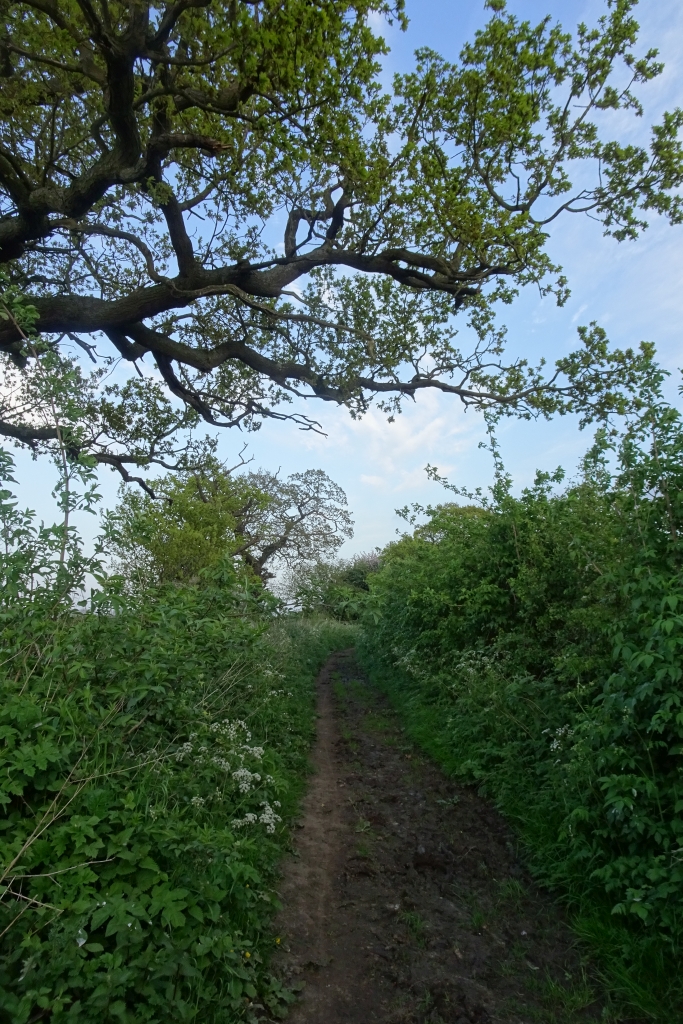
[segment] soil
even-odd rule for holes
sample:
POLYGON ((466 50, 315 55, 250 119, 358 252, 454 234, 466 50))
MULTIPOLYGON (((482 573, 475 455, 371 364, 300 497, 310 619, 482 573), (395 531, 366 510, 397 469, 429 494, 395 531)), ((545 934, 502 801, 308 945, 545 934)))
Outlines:
POLYGON ((455 784, 410 744, 384 696, 371 686, 348 651, 332 656, 318 679, 318 733, 313 755, 314 771, 280 889, 283 907, 276 925, 283 941, 275 966, 287 983, 300 983, 301 996, 288 1017, 291 1024, 494 1024, 589 1022, 601 1018, 601 1010, 572 937, 551 897, 538 891, 517 857, 514 838, 500 815, 472 789, 455 784))

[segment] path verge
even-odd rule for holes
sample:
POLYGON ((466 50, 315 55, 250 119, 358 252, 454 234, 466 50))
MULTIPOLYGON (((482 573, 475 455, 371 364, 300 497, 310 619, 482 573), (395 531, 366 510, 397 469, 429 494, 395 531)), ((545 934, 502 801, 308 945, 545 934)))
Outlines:
POLYGON ((421 755, 406 738, 386 700, 365 678, 348 650, 329 659, 318 680, 318 733, 313 755, 314 771, 295 838, 295 854, 287 861, 280 890, 283 907, 277 926, 283 937, 275 967, 288 982, 304 982, 301 998, 289 1017, 292 1024, 490 1024, 530 1024, 534 1021, 560 1024, 605 1019, 571 934, 554 903, 536 890, 517 859, 513 837, 497 812, 469 788, 457 786, 421 755))

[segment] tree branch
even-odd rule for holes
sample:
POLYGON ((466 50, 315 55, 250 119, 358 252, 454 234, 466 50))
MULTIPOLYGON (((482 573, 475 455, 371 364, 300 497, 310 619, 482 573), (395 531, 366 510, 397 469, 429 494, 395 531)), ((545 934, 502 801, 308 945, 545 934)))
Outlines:
POLYGON ((30 446, 34 448, 36 443, 59 439, 60 435, 58 429, 54 427, 40 427, 23 424, 12 423, 7 421, 0 421, 0 434, 6 437, 12 438, 30 446))
POLYGON ((207 7, 211 4, 211 0, 179 0, 179 2, 168 6, 164 13, 158 28, 155 34, 147 40, 147 45, 150 50, 158 50, 161 45, 167 42, 170 35, 178 20, 187 9, 207 7))

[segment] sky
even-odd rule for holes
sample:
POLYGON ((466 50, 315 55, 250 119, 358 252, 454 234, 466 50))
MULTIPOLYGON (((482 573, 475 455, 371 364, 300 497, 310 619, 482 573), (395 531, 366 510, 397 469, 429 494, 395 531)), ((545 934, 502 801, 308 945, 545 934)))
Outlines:
MULTIPOLYGON (((298 430, 294 424, 266 422, 258 433, 237 435, 233 430, 221 434, 220 455, 231 465, 244 442, 253 467, 280 470, 283 476, 310 468, 322 468, 345 490, 356 525, 354 538, 341 551, 347 557, 388 543, 404 525, 394 510, 409 503, 434 504, 447 499, 447 492, 427 478, 423 467, 431 463, 453 483, 470 488, 491 484, 491 455, 478 446, 486 438, 482 417, 473 410, 465 411, 455 397, 423 391, 392 424, 376 409, 354 422, 345 410, 309 400, 304 411, 321 422, 325 436, 298 430)), ((577 327, 594 320, 605 328, 613 344, 621 349, 647 340, 655 343, 661 364, 672 373, 667 393, 677 403, 678 367, 682 366, 680 326, 683 319, 683 227, 673 228, 656 219, 638 241, 619 243, 603 237, 600 224, 583 217, 571 217, 557 223, 548 248, 552 258, 563 265, 572 293, 563 309, 530 287, 504 311, 511 351, 535 359, 544 354, 550 363, 577 347, 577 327)), ((391 48, 382 72, 388 85, 394 72, 410 70, 416 48, 428 46, 454 62, 463 44, 487 18, 482 0, 407 0, 408 32, 378 26, 391 48)), ((588 430, 581 432, 574 416, 549 421, 504 421, 498 431, 502 457, 518 491, 532 482, 537 469, 565 468, 570 478, 592 438, 588 430)), ((642 0, 635 12, 641 25, 641 46, 658 48, 666 67, 663 75, 644 90, 645 121, 629 126, 634 138, 664 110, 683 104, 683 4, 678 0, 642 0)), ((508 0, 511 12, 534 21, 548 14, 571 30, 581 20, 593 23, 606 7, 602 0, 508 0)), ((21 501, 36 509, 40 519, 52 517, 50 467, 21 454, 17 459, 21 501)), ((115 503, 119 479, 102 469, 101 489, 106 505, 115 503)), ((84 533, 92 532, 94 524, 85 522, 84 533)))

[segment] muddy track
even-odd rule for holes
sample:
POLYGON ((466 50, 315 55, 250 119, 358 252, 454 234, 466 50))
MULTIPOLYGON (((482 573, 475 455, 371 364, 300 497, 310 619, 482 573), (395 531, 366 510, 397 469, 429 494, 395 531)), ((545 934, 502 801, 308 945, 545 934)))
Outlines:
POLYGON ((314 770, 295 837, 295 855, 288 860, 279 892, 283 905, 277 927, 284 940, 275 967, 289 983, 304 983, 300 1000, 290 1013, 290 1024, 471 1024, 593 1021, 602 1016, 578 953, 555 903, 536 890, 516 858, 514 840, 499 814, 471 789, 456 786, 408 742, 385 699, 367 682, 349 650, 331 658, 318 679, 318 735, 313 754, 314 770))

